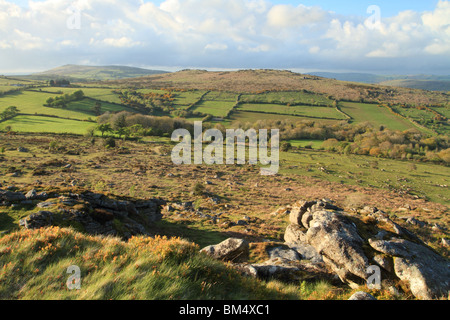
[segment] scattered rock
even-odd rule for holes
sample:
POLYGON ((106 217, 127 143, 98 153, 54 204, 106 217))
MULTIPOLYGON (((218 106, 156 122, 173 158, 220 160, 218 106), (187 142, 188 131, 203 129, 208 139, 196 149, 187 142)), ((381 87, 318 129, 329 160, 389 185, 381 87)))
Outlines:
POLYGON ((26 195, 25 194, 26 199, 31 200, 35 199, 37 197, 37 193, 35 189, 30 190, 26 195))
POLYGON ((38 208, 49 208, 56 205, 56 203, 51 201, 45 201, 47 202, 42 202, 38 204, 37 205, 38 208))
POLYGON ((234 238, 230 238, 216 245, 207 246, 200 251, 204 252, 214 258, 219 260, 237 262, 237 263, 247 261, 249 254, 249 244, 246 240, 234 238))
POLYGON ((376 298, 369 294, 365 292, 361 291, 359 292, 357 292, 351 296, 348 300, 366 300, 368 301, 373 300, 377 300, 376 298))
POLYGON ((27 198, 20 192, 6 191, 0 190, 0 200, 2 200, 8 202, 17 202, 25 200, 27 200, 27 198))
POLYGON ((421 227, 425 227, 426 225, 426 223, 419 220, 413 217, 411 217, 406 220, 406 223, 417 226, 421 227))
POLYGON ((40 211, 40 212, 32 214, 27 218, 25 219, 20 220, 19 225, 26 228, 27 229, 39 229, 45 227, 51 226, 53 221, 53 214, 52 212, 44 211, 40 211))
POLYGON ((248 222, 243 220, 238 220, 236 223, 236 225, 241 226, 247 226, 248 224, 248 222))

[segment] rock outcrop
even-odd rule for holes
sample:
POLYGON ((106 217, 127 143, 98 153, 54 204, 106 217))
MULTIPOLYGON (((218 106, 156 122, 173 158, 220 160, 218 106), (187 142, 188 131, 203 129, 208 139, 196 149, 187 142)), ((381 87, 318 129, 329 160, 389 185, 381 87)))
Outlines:
POLYGON ((310 202, 301 202, 291 210, 290 225, 286 228, 285 237, 286 244, 292 249, 299 248, 298 253, 302 255, 301 251, 306 249, 316 261, 323 260, 327 267, 335 273, 341 281, 354 288, 367 284, 369 267, 375 265, 381 268, 383 277, 391 282, 400 280, 408 285, 410 291, 419 299, 433 299, 448 298, 450 291, 450 264, 448 260, 435 252, 425 244, 412 232, 394 222, 383 212, 375 208, 365 208, 364 213, 367 220, 363 220, 361 216, 348 215, 333 206, 319 201, 314 204, 310 202))
POLYGON ((77 193, 61 193, 53 192, 49 194, 32 189, 25 193, 0 190, 0 200, 3 205, 26 205, 44 209, 21 220, 19 225, 28 229, 36 229, 53 225, 60 226, 70 226, 80 231, 94 235, 117 236, 127 239, 136 235, 150 235, 146 228, 162 218, 161 209, 165 202, 159 199, 142 200, 116 199, 101 194, 88 191, 77 193))

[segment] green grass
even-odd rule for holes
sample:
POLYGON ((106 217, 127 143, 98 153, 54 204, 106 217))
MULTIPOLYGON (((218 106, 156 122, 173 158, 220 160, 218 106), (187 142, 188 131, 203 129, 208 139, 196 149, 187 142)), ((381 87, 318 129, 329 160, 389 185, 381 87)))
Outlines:
POLYGON ((419 129, 411 123, 411 122, 391 113, 388 109, 384 107, 380 107, 375 104, 371 104, 348 102, 341 102, 340 104, 342 111, 346 113, 353 118, 353 123, 363 123, 368 122, 375 126, 383 126, 393 130, 398 130, 402 131, 414 128, 419 129))
POLYGON ((326 181, 336 182, 345 184, 379 188, 389 190, 393 193, 408 191, 410 194, 425 198, 430 201, 447 205, 450 203, 450 197, 447 189, 439 186, 447 185, 450 178, 450 167, 429 163, 421 163, 370 157, 358 155, 342 155, 320 151, 301 151, 282 152, 280 158, 282 164, 280 174, 294 174, 310 176, 326 181), (321 167, 326 168, 326 172, 321 171, 321 167))
POLYGON ((286 104, 302 104, 325 105, 331 105, 333 101, 322 95, 310 93, 300 92, 271 92, 260 94, 246 94, 242 95, 240 100, 243 102, 254 103, 263 103, 286 104))
POLYGON ((174 107, 178 109, 186 109, 191 105, 197 102, 200 98, 205 92, 206 91, 187 91, 183 92, 175 92, 176 98, 175 97, 174 107))
MULTIPOLYGON (((233 113, 230 120, 246 123, 246 122, 253 123, 259 120, 281 120, 279 121, 286 120, 311 120, 311 118, 289 115, 273 114, 265 113, 247 112, 239 110, 233 113)), ((315 122, 321 123, 332 124, 342 120, 319 119, 314 119, 315 122)))
MULTIPOLYGON (((67 109, 45 107, 44 105, 49 97, 60 95, 56 93, 58 90, 55 91, 55 95, 43 92, 27 91, 6 95, 0 98, 0 112, 1 112, 10 106, 16 106, 19 110, 20 113, 34 115, 34 114, 47 115, 52 115, 60 117, 81 120, 86 120, 90 117, 94 119, 95 115, 91 109, 96 102, 90 99, 86 99, 69 103, 67 109)), ((115 104, 105 102, 101 102, 103 112, 109 111, 114 112, 124 110, 132 111, 129 108, 115 104)), ((69 90, 61 90, 65 93, 71 93, 77 90, 71 89, 69 90)))
POLYGON ((246 104, 248 103, 239 105, 239 110, 255 112, 264 113, 272 113, 277 114, 319 118, 326 118, 340 120, 346 120, 345 116, 334 108, 329 107, 307 106, 290 106, 275 104, 246 104))
POLYGON ((303 293, 311 293, 294 286, 284 286, 276 282, 266 282, 244 277, 221 262, 214 260, 199 252, 199 247, 184 240, 161 238, 133 238, 126 243, 114 238, 107 238, 87 236, 69 229, 49 228, 33 231, 22 231, 0 238, 0 299, 5 300, 162 300, 247 300, 301 299, 303 293), (68 290, 67 281, 71 275, 67 273, 68 267, 75 265, 80 269, 81 290, 68 290))
POLYGON ((95 126, 96 123, 73 120, 62 119, 42 116, 19 116, 4 122, 0 123, 0 130, 3 130, 7 126, 11 126, 13 131, 19 132, 38 133, 67 133, 84 135, 87 132, 88 128, 95 126))
POLYGON ((237 98, 237 94, 228 92, 211 91, 202 99, 205 101, 222 101, 235 102, 237 98))
POLYGON ((322 140, 289 140, 286 142, 288 142, 294 147, 299 147, 304 148, 310 146, 311 146, 312 149, 320 149, 324 141, 322 140))
POLYGON ((207 114, 218 117, 225 117, 235 104, 235 102, 219 101, 201 101, 193 110, 193 111, 202 113, 207 114))

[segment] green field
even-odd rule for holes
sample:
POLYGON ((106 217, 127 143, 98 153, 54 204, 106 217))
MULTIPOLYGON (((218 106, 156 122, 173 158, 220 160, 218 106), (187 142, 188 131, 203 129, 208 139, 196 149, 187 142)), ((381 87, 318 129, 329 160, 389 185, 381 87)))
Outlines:
POLYGON ((237 94, 228 92, 211 91, 202 99, 205 101, 226 101, 230 102, 232 101, 236 101, 237 97, 237 94))
MULTIPOLYGON (((44 107, 44 105, 49 97, 56 96, 46 92, 24 91, 21 92, 10 94, 0 97, 0 113, 10 106, 15 106, 19 109, 19 113, 32 115, 36 114, 45 115, 51 115, 66 118, 85 120, 91 117, 95 117, 94 113, 90 110, 96 102, 90 99, 86 99, 69 103, 66 109, 44 107)), ((109 111, 113 112, 123 110, 127 110, 128 108, 124 106, 102 102, 101 107, 103 112, 109 111)), ((71 91, 67 91, 67 93, 71 93, 71 91)))
POLYGON ((202 101, 192 110, 195 112, 199 112, 217 117, 225 117, 228 113, 234 106, 236 102, 224 101, 202 101))
POLYGON ((346 120, 345 116, 334 108, 330 107, 306 106, 290 106, 275 104, 246 104, 248 103, 239 105, 239 110, 262 113, 272 113, 277 114, 299 116, 303 117, 324 118, 340 120, 346 120))
POLYGON ((324 141, 320 140, 288 140, 287 142, 291 144, 294 147, 298 147, 302 148, 309 147, 309 146, 313 149, 320 149, 324 141))
POLYGON ((350 102, 341 102, 340 106, 343 112, 344 112, 353 118, 353 123, 363 123, 368 122, 375 126, 383 126, 393 130, 398 130, 402 131, 414 128, 415 129, 419 128, 415 126, 409 121, 391 113, 387 108, 379 106, 375 104, 370 104, 350 102))
POLYGON ((430 120, 434 118, 435 116, 434 114, 426 110, 420 110, 416 108, 409 108, 395 107, 395 110, 400 114, 406 117, 411 118, 417 121, 424 120, 430 120))
POLYGON ((7 126, 11 126, 12 130, 18 132, 41 133, 63 133, 78 134, 82 135, 86 133, 88 128, 95 126, 95 123, 82 121, 61 119, 57 118, 36 116, 23 116, 21 115, 7 121, 0 123, 0 130, 3 130, 7 126))
POLYGON ((313 120, 320 123, 331 124, 341 121, 342 120, 320 119, 314 119, 306 117, 297 116, 289 115, 274 114, 264 113, 248 112, 241 110, 237 110, 232 114, 231 119, 233 121, 237 121, 245 123, 246 122, 253 123, 259 120, 274 120, 278 121, 289 120, 313 120))
POLYGON ((256 94, 246 94, 242 95, 240 101, 244 102, 253 103, 262 103, 285 104, 297 104, 326 105, 330 105, 334 102, 323 95, 303 92, 266 92, 268 93, 256 94))
POLYGON ((205 92, 206 91, 186 91, 184 92, 175 92, 176 98, 175 97, 174 107, 178 109, 186 109, 190 106, 198 101, 205 92))

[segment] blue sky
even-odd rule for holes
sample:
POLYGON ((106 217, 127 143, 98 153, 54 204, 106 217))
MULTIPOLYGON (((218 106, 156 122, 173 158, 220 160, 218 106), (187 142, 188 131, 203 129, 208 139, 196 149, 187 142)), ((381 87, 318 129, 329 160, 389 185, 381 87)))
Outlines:
MULTIPOLYGON (((404 10, 412 10, 420 12, 423 11, 429 11, 433 10, 438 2, 438 0, 360 0, 304 0, 300 1, 296 0, 287 0, 283 1, 267 1, 273 4, 290 4, 294 6, 301 4, 308 6, 319 6, 325 10, 329 10, 340 14, 357 15, 365 15, 369 5, 378 5, 386 16, 393 16, 404 10)), ((24 7, 27 7, 29 0, 14 0, 16 1, 10 1, 24 7)), ((146 2, 151 2, 157 5, 161 4, 164 0, 156 0, 154 1, 143 1, 146 2)), ((42 2, 46 0, 33 0, 36 2, 42 2)))
POLYGON ((60 0, 18 1, 0 0, 0 73, 39 71, 65 64, 78 64, 101 65, 116 64, 170 69, 195 68, 225 69, 269 68, 305 71, 326 71, 418 74, 450 74, 450 0, 304 0, 300 1, 238 0, 174 0, 154 1, 132 0, 60 0), (380 10, 379 19, 366 11, 370 5, 377 5, 380 10))

